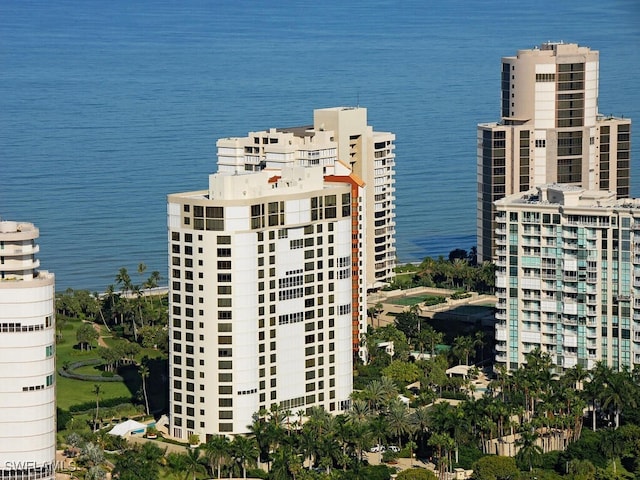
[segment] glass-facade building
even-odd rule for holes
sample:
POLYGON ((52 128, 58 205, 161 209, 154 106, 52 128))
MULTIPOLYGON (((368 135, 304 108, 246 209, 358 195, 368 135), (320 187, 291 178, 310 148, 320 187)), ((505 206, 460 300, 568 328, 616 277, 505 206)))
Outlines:
POLYGON ((515 370, 526 361, 524 355, 537 348, 550 354, 559 371, 578 365, 591 369, 599 360, 616 369, 640 364, 640 199, 618 199, 615 192, 589 191, 575 186, 554 184, 540 187, 506 197, 496 202, 496 288, 497 302, 495 335, 496 343, 496 364, 515 370))

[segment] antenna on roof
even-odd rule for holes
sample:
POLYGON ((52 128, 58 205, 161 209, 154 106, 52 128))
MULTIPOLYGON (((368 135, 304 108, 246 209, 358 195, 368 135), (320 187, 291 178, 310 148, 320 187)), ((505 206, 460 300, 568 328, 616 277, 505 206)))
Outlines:
POLYGON ((359 91, 357 91, 357 100, 356 107, 359 108, 359 91))

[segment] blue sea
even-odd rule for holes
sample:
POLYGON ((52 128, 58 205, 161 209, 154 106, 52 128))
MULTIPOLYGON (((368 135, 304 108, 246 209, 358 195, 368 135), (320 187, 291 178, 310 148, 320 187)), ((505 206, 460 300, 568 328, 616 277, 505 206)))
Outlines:
MULTIPOLYGON (((367 108, 370 126, 397 134, 397 248, 400 262, 417 261, 475 245, 476 191, 476 124, 499 119, 500 58, 549 40, 579 43, 600 51, 600 112, 640 119, 640 3, 636 0, 541 0, 537 2, 388 0, 264 1, 244 0, 228 1, 21 1, 1 0, 0 5, 0 215, 3 219, 34 222, 40 229, 41 265, 57 274, 57 289, 80 288, 103 291, 123 266, 134 272, 139 262, 166 275, 166 194, 207 187, 208 174, 216 170, 216 139, 262 129, 311 124, 313 108, 356 104, 367 108)), ((640 196, 640 140, 637 125, 633 125, 633 196, 640 196)))

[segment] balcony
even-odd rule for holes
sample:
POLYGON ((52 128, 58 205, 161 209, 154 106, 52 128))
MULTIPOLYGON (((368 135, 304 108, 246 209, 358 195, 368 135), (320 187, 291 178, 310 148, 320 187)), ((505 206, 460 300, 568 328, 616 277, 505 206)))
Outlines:
POLYGON ((35 254, 39 252, 39 245, 5 245, 5 248, 0 251, 1 255, 7 257, 14 256, 31 255, 35 254))
POLYGON ((31 257, 26 258, 21 260, 13 259, 10 257, 6 257, 2 266, 2 270, 5 272, 14 272, 37 269, 40 265, 40 261, 31 257))
POLYGON ((253 164, 256 165, 260 163, 262 159, 260 156, 254 155, 245 155, 244 158, 244 162, 249 164, 253 164))
POLYGON ((522 245, 527 246, 536 247, 540 247, 541 243, 539 239, 531 237, 523 237, 522 244, 522 245))

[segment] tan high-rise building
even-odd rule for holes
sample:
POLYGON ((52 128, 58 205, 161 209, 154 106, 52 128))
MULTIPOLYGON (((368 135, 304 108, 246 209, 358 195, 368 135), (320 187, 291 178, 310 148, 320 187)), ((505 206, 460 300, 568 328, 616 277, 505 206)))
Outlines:
POLYGON ((559 371, 578 365, 590 370, 600 361, 616 369, 629 368, 640 365, 640 199, 617 199, 615 193, 599 190, 590 191, 577 186, 556 184, 537 187, 526 192, 510 195, 496 202, 496 297, 496 363, 514 371, 527 361, 524 355, 537 349, 549 354, 559 371))
POLYGON ((321 167, 289 167, 242 174, 218 173, 210 176, 208 190, 168 195, 170 294, 170 434, 185 440, 195 433, 205 442, 211 435, 247 433, 253 414, 276 405, 297 413, 318 406, 336 414, 348 408, 352 389, 353 357, 360 352, 360 337, 366 324, 365 295, 360 279, 359 205, 363 198, 362 182, 338 161, 333 175, 324 175, 321 167))
POLYGON ((387 132, 376 132, 367 123, 367 109, 358 107, 336 107, 314 110, 314 125, 286 128, 281 128, 249 133, 247 137, 223 138, 218 140, 218 171, 232 173, 281 168, 286 165, 309 166, 321 165, 326 176, 333 174, 337 160, 346 165, 365 183, 365 197, 360 220, 364 226, 360 235, 369 235, 369 240, 360 260, 366 268, 365 287, 369 290, 379 288, 394 280, 396 260, 395 224, 395 135, 387 132))
POLYGON ((495 228, 493 203, 506 195, 526 191, 535 186, 550 183, 558 183, 578 185, 591 190, 612 190, 620 197, 628 197, 630 190, 630 120, 605 116, 598 113, 599 52, 576 44, 546 43, 534 49, 518 51, 517 56, 502 58, 501 97, 501 122, 478 124, 477 149, 477 236, 479 261, 495 259, 494 232, 495 228))

